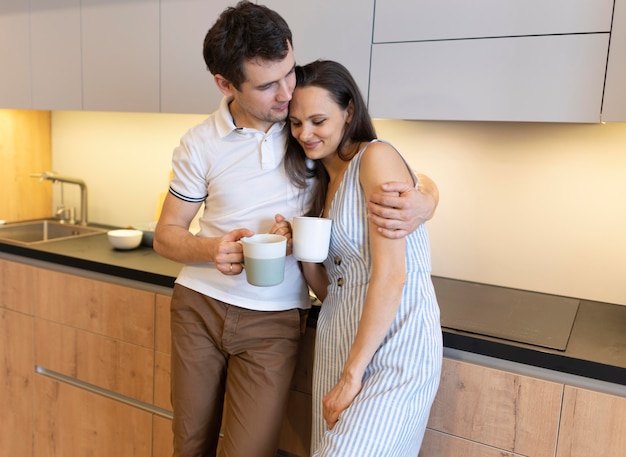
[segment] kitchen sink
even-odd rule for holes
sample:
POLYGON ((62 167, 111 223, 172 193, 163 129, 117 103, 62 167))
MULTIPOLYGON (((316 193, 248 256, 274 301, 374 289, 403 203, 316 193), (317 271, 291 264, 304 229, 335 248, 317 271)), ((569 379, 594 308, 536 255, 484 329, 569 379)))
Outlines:
POLYGON ((35 221, 23 222, 9 224, 0 226, 0 241, 29 245, 33 244, 72 238, 83 237, 106 232, 106 229, 88 226, 75 225, 52 220, 39 220, 35 221))

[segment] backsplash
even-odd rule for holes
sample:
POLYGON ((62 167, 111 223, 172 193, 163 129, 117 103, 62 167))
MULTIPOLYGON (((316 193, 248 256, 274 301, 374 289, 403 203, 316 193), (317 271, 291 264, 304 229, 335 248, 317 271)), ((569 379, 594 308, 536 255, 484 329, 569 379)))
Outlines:
MULTIPOLYGON (((560 295, 626 305, 626 128, 626 124, 572 124, 396 121, 376 120, 379 137, 391 141, 404 155, 413 167, 434 179, 440 189, 440 203, 435 217, 428 224, 431 239, 433 275, 560 295)), ((79 112, 52 112, 53 170, 84 179, 89 186, 89 214, 92 221, 123 226, 154 219, 158 195, 166 190, 172 150, 188 128, 204 119, 204 115, 181 115, 79 112)), ((67 203, 76 197, 67 185, 63 196, 67 203)), ((54 201, 56 205, 60 197, 56 188, 54 201)))

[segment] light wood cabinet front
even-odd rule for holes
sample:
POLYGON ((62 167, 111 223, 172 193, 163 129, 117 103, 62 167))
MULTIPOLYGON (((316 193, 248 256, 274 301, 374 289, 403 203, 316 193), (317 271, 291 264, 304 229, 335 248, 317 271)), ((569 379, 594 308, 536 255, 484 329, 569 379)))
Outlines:
POLYGON ((154 348, 154 293, 109 283, 43 269, 36 269, 34 293, 35 313, 37 317, 148 348, 154 348))
POLYGON ((127 457, 152 457, 152 414, 105 397, 37 374, 35 381, 36 396, 35 400, 36 418, 35 451, 34 455, 38 457, 62 457, 79 456, 102 457, 122 456, 127 457))
POLYGON ((455 436, 429 429, 426 429, 421 449, 419 453, 419 457, 514 457, 527 457, 522 455, 504 451, 496 448, 464 439, 455 436))
MULTIPOLYGON (((33 382, 34 378, 33 365, 33 342, 32 317, 24 314, 0 308, 0 382, 0 409, 3 413, 3 421, 0 430, 0 455, 8 457, 27 456, 32 456, 33 432, 33 382)), ((2 275, 3 285, 6 276, 2 275)))
POLYGON ((562 415, 557 452, 557 457, 574 457, 623 456, 626 452, 626 398, 574 387, 566 386, 564 394, 562 415))
POLYGON ((35 364, 44 368, 146 403, 151 404, 153 399, 153 375, 154 351, 146 348, 71 327, 39 319, 35 319, 35 364))
POLYGON ((170 457, 173 455, 172 420, 157 416, 154 416, 153 421, 153 450, 152 457, 170 457))
MULTIPOLYGON (((556 444, 563 385, 556 383, 449 359, 444 359, 440 388, 431 410, 428 428, 474 442, 497 448, 504 451, 537 457, 553 457, 556 444)), ((420 455, 424 457, 434 456, 441 457, 445 456, 456 457, 461 454, 452 453, 448 454, 431 453, 425 448, 420 455)))
POLYGON ((10 222, 16 222, 31 219, 47 218, 52 216, 52 182, 41 182, 29 175, 36 173, 40 173, 51 168, 52 157, 51 148, 51 113, 47 111, 0 110, 0 186, 2 196, 0 200, 0 218, 10 222))
POLYGON ((0 260, 0 308, 5 308, 31 315, 33 314, 32 294, 33 268, 23 264, 15 262, 0 260))

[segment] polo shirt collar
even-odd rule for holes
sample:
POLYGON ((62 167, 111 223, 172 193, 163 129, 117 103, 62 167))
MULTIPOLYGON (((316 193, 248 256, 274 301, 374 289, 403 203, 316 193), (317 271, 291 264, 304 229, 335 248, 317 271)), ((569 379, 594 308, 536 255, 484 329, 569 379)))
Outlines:
MULTIPOLYGON (((223 97, 220 103, 220 105, 216 114, 216 128, 221 138, 225 137, 236 131, 250 131, 259 132, 255 129, 241 128, 236 127, 232 116, 229 109, 229 104, 232 100, 232 97, 223 97)), ((286 121, 282 121, 273 124, 270 128, 267 133, 271 133, 277 130, 282 130, 286 123, 286 121)))

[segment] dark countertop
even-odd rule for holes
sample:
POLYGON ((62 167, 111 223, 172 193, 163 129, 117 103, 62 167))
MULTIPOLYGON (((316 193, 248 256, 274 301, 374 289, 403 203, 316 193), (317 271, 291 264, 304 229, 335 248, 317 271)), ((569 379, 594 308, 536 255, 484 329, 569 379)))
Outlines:
POLYGON ((45 261, 94 272, 107 274, 159 286, 172 287, 182 265, 159 256, 152 248, 141 246, 137 249, 124 251, 114 249, 109 243, 106 233, 77 238, 63 239, 37 244, 32 244, 27 246, 0 242, 0 252, 23 256, 28 258, 45 261))
MULTIPOLYGON (((626 306, 584 300, 580 300, 565 350, 559 350, 443 327, 443 338, 445 347, 513 362, 626 386, 626 306)), ((128 251, 117 251, 110 246, 105 233, 82 238, 68 239, 27 246, 0 242, 0 252, 89 271, 171 288, 182 266, 159 256, 152 248, 144 247, 128 251)), ((461 291, 479 288, 487 297, 492 291, 499 294, 503 289, 492 286, 433 277, 438 296, 446 297, 446 288, 454 288, 461 291)), ((315 325, 318 307, 313 307, 309 321, 309 325, 315 325)), ((447 299, 439 300, 443 315, 449 305, 447 299)))

